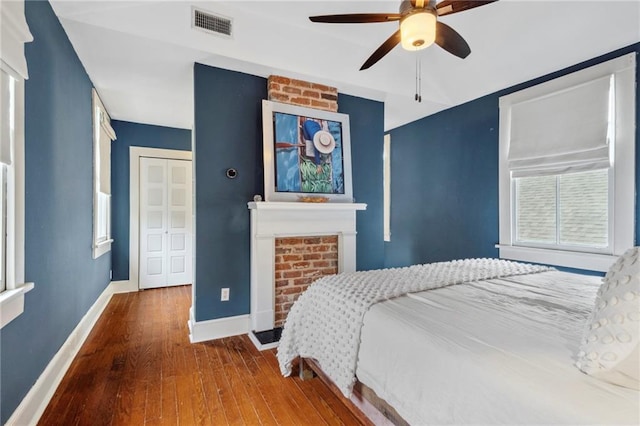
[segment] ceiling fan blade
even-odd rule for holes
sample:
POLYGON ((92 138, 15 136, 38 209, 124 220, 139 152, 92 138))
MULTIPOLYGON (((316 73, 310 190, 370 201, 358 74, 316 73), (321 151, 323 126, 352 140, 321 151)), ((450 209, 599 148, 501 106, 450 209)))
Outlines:
POLYGON ((399 29, 384 42, 365 62, 360 69, 361 71, 369 68, 381 59, 388 53, 398 44, 401 42, 401 34, 399 29))
POLYGON ((444 0, 436 5, 436 9, 438 16, 442 16, 464 11, 498 1, 499 0, 444 0))
POLYGON ((437 44, 445 50, 454 55, 463 59, 467 57, 472 52, 469 46, 459 33, 449 26, 441 22, 437 21, 436 24, 436 36, 435 43, 437 44))
POLYGON ((328 23, 368 23, 387 22, 398 21, 403 15, 391 13, 390 14, 378 13, 364 13, 362 14, 344 14, 332 15, 312 16, 308 18, 313 22, 328 23))

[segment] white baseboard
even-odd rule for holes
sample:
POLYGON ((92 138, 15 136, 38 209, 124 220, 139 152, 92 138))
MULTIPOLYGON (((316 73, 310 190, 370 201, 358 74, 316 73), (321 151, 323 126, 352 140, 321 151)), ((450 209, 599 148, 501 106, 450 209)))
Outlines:
POLYGON ((189 338, 191 343, 196 343, 211 340, 243 334, 247 334, 249 330, 249 315, 243 315, 218 319, 196 322, 193 313, 193 306, 190 310, 190 318, 188 324, 190 332, 189 338))
POLYGON ((113 289, 113 294, 124 293, 135 292, 139 291, 137 282, 132 281, 128 280, 124 280, 122 281, 114 281, 110 284, 113 289))
MULTIPOLYGON (((87 312, 49 363, 40 376, 9 419, 6 425, 36 425, 75 357, 110 300, 113 294, 126 292, 127 286, 127 281, 120 281, 110 283, 87 312)), ((134 290, 128 291, 138 291, 137 286, 134 290)))

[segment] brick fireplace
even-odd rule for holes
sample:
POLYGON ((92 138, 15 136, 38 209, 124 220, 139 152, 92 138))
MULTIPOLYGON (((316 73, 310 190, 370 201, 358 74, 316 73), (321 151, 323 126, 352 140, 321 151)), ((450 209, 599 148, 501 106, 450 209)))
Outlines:
MULTIPOLYGON (((356 238, 356 210, 366 210, 366 204, 346 203, 252 202, 247 204, 251 212, 251 296, 249 337, 259 350, 276 347, 279 339, 279 332, 293 303, 311 283, 322 276, 343 272, 355 271, 356 238)), ((334 112, 338 111, 338 92, 336 88, 324 85, 272 74, 268 80, 268 100, 334 112)))
POLYGON ((313 203, 291 202, 251 202, 247 204, 251 212, 251 281, 250 338, 259 350, 276 347, 279 336, 279 327, 283 324, 287 314, 294 301, 309 284, 322 276, 335 273, 356 271, 356 211, 366 209, 366 203, 313 203), (273 336, 272 341, 260 342, 264 334, 273 336))

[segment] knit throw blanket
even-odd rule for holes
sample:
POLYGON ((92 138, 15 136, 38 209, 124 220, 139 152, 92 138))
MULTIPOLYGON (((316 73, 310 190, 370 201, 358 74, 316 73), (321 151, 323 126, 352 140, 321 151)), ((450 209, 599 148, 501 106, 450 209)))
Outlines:
POLYGON ((326 374, 335 383, 345 396, 349 398, 354 383, 361 330, 365 313, 373 304, 409 293, 444 287, 467 282, 541 272, 553 269, 544 267, 494 259, 465 259, 399 268, 338 274, 322 278, 311 285, 293 305, 287 317, 278 349, 277 356, 282 374, 288 377, 291 373, 292 362, 297 356, 314 358, 326 374))

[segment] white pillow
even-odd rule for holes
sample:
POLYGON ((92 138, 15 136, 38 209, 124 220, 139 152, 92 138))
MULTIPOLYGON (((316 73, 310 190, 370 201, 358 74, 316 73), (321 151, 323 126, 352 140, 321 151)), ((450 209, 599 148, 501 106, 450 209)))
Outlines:
POLYGON ((598 292, 594 308, 586 326, 576 365, 582 371, 601 380, 629 388, 640 389, 640 247, 634 247, 623 254, 608 271, 598 292))

